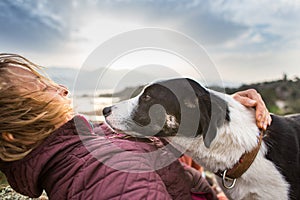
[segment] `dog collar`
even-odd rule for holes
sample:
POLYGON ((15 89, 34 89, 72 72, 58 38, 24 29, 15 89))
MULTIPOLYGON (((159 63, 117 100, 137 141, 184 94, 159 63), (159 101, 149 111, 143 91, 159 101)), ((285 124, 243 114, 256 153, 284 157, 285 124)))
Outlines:
POLYGON ((225 188, 230 189, 234 187, 235 185, 236 179, 242 176, 247 170, 251 165, 256 157, 259 151, 265 131, 261 130, 258 137, 258 143, 257 145, 253 150, 249 152, 245 152, 240 158, 238 162, 230 169, 225 169, 227 170, 221 171, 220 170, 215 174, 222 178, 222 183, 225 188), (228 182, 230 183, 228 186, 228 182))

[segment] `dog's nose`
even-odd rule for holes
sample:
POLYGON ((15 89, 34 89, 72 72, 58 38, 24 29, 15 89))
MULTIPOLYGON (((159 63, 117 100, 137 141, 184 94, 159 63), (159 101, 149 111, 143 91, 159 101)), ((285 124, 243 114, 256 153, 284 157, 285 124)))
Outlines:
POLYGON ((105 107, 102 112, 105 117, 109 116, 111 113, 111 107, 105 107))

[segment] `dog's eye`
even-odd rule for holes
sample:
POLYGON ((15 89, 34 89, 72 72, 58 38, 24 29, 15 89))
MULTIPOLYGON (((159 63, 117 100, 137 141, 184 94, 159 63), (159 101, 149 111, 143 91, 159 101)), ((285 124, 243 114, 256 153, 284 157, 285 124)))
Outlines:
POLYGON ((142 94, 141 99, 144 101, 149 101, 151 98, 151 96, 147 94, 143 95, 142 94))

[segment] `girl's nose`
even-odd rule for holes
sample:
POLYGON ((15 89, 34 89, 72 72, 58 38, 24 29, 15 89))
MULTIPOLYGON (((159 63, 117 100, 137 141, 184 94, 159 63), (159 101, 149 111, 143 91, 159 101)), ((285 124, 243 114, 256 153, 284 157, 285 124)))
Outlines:
POLYGON ((64 97, 68 95, 69 93, 68 89, 64 86, 63 85, 59 85, 60 87, 59 93, 61 96, 65 96, 64 97))

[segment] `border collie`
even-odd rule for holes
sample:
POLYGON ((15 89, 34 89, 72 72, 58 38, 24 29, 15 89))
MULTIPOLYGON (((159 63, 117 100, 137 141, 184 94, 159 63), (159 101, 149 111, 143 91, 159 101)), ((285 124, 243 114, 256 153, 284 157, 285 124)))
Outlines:
POLYGON ((300 115, 280 116, 272 115, 272 123, 264 133, 256 127, 254 108, 247 108, 234 100, 231 96, 204 88, 198 83, 191 79, 179 78, 154 83, 146 87, 138 96, 103 109, 103 114, 107 123, 115 130, 124 132, 130 135, 139 137, 144 136, 151 136, 164 137, 172 144, 179 148, 208 170, 220 175, 218 179, 229 199, 255 199, 268 200, 300 199, 300 115))

